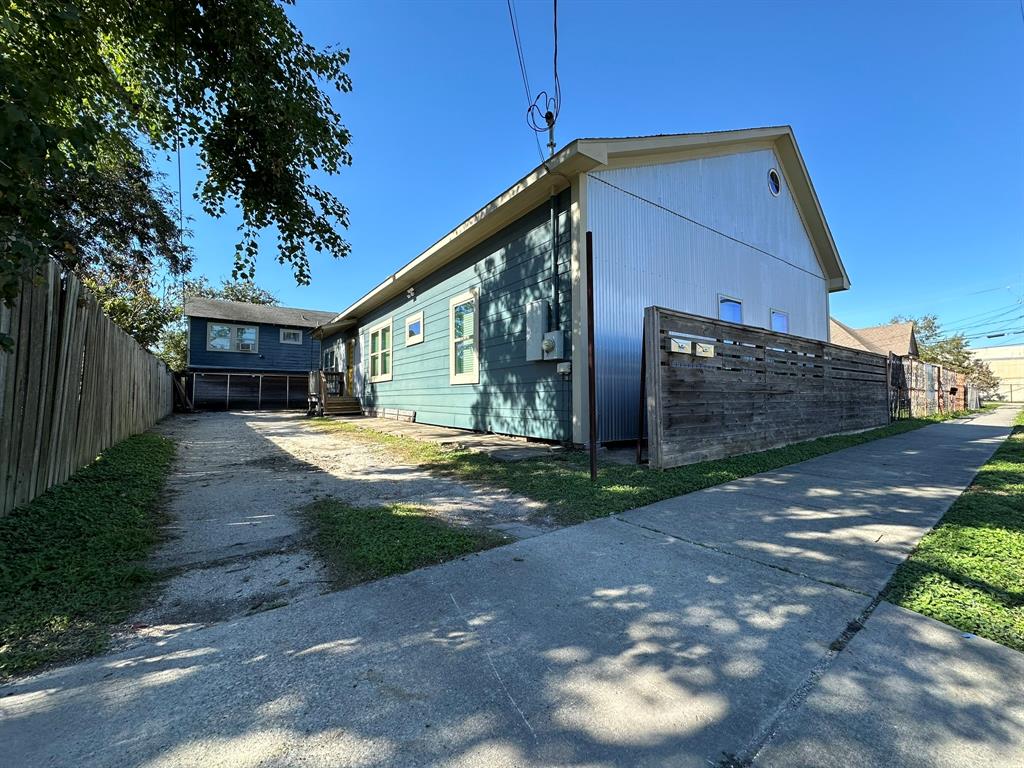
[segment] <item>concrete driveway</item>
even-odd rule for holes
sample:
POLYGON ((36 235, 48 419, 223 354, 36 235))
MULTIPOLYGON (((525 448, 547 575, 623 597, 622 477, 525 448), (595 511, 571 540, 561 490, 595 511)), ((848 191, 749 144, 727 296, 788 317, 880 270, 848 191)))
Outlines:
POLYGON ((9 765, 180 766, 633 766, 1002 766, 1024 764, 1024 656, 895 607, 877 604, 875 595, 906 550, 943 512, 1008 432, 1011 414, 1002 411, 965 423, 939 425, 607 519, 549 533, 453 562, 212 627, 54 671, 0 689, 0 744, 9 765))

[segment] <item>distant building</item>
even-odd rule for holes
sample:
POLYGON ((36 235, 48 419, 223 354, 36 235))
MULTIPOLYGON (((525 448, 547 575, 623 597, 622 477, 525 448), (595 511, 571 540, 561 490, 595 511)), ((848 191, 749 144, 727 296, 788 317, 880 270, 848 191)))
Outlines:
POLYGON ((1000 379, 998 393, 1001 399, 1011 402, 1024 402, 1024 344, 1014 344, 975 349, 971 350, 977 359, 987 363, 993 374, 1000 379))
POLYGON ((918 357, 918 348, 913 323, 909 321, 855 329, 845 325, 834 318, 829 319, 831 343, 880 354, 893 354, 899 357, 918 357))
POLYGON ((185 302, 184 313, 188 321, 187 393, 198 408, 265 408, 269 407, 306 408, 308 373, 321 365, 320 341, 312 337, 312 329, 332 319, 335 313, 204 298, 192 298, 185 302))

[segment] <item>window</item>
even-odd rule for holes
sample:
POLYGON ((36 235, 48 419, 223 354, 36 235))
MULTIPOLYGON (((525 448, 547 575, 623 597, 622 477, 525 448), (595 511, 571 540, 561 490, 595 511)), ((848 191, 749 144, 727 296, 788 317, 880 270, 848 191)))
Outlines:
POLYGON ((772 331, 784 333, 789 333, 789 317, 788 313, 780 310, 770 309, 770 325, 772 331))
POLYGON ((323 369, 326 371, 337 371, 337 357, 335 349, 331 348, 324 351, 323 354, 323 369))
POLYGON ((223 323, 209 322, 207 329, 207 351, 258 353, 258 326, 246 326, 223 323))
POLYGON ((298 329, 289 329, 281 328, 279 339, 281 344, 302 344, 303 338, 303 332, 298 329))
POLYGON ((781 178, 777 170, 773 168, 768 171, 768 182, 770 191, 773 196, 779 196, 781 191, 781 178))
POLYGON ((451 299, 450 305, 450 384, 475 384, 479 382, 477 296, 474 290, 451 299))
POLYGON ((369 333, 370 381, 375 382, 392 381, 392 361, 391 357, 392 347, 391 339, 392 333, 392 320, 390 319, 370 329, 369 333))
POLYGON ((424 327, 423 312, 421 311, 407 317, 405 321, 405 345, 410 346, 424 342, 424 327))
POLYGON ((742 302, 737 299, 722 295, 719 295, 719 319, 730 322, 742 324, 742 302))

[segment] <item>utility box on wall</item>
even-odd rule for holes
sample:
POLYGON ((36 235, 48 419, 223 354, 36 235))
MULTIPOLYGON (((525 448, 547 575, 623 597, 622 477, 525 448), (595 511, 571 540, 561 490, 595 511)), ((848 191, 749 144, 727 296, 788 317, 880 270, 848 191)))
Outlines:
POLYGON ((565 359, 565 332, 560 330, 545 332, 542 343, 543 360, 556 361, 565 359))
POLYGON ((526 357, 527 361, 559 361, 566 359, 566 333, 561 330, 548 330, 549 324, 549 300, 540 299, 527 304, 526 314, 527 352, 526 357))
POLYGON ((539 361, 545 359, 543 344, 545 335, 548 329, 549 302, 543 299, 530 302, 526 308, 526 331, 527 347, 526 360, 531 361, 539 361))

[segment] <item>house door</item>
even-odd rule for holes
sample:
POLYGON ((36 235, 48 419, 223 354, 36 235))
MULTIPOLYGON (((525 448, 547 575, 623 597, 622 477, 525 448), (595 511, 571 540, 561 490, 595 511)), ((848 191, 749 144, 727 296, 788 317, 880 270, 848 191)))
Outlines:
POLYGON ((345 344, 345 389, 348 396, 355 396, 355 361, 356 339, 348 339, 345 344))

